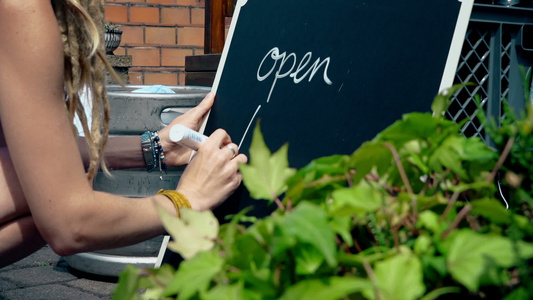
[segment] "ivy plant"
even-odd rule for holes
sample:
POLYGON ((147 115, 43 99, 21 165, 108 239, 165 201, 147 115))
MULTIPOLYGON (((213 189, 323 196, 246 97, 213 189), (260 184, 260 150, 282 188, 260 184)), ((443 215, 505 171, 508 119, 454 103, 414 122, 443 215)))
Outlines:
MULTIPOLYGON (((528 265, 533 257, 533 227, 529 214, 531 203, 531 184, 507 184, 512 195, 519 195, 519 206, 507 210, 499 196, 497 172, 513 172, 515 177, 530 178, 531 163, 523 148, 504 150, 516 146, 516 140, 528 141, 523 147, 533 147, 529 129, 533 131, 533 106, 529 105, 522 119, 507 120, 498 127, 513 134, 501 134, 500 144, 513 146, 491 149, 478 137, 466 137, 460 134, 461 125, 443 118, 449 96, 440 95, 435 98, 432 113, 408 113, 350 154, 317 158, 299 170, 290 169, 287 157, 288 147, 284 146, 274 153, 268 149, 258 124, 255 129, 250 150, 250 164, 241 166, 244 184, 257 201, 269 201, 278 208, 268 217, 257 219, 246 215, 249 210, 243 210, 221 227, 211 212, 183 212, 183 221, 162 212, 161 218, 176 244, 168 246, 186 259, 176 268, 165 264, 159 269, 139 269, 130 265, 121 275, 114 299, 287 299, 294 300, 363 299, 396 300, 421 299, 426 300, 460 296, 481 299, 525 299, 533 297, 531 270, 528 265)), ((448 91, 448 95, 458 90, 458 86, 448 91)))

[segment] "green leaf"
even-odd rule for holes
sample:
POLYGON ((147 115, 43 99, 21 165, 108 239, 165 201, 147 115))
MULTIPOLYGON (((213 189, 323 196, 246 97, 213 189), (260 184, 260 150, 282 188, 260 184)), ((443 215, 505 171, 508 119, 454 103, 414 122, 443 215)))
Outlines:
POLYGON ((220 272, 222 269, 224 261, 214 250, 210 252, 201 252, 193 259, 181 262, 179 269, 172 282, 168 285, 164 295, 167 296, 178 294, 178 300, 182 300, 189 299, 198 293, 202 293, 206 291, 216 274, 220 272))
POLYGON ((329 266, 334 266, 336 262, 335 256, 336 252, 336 248, 334 232, 329 227, 326 219, 326 215, 323 209, 308 202, 303 202, 292 211, 288 213, 282 222, 284 231, 285 231, 296 237, 299 241, 311 244, 313 246, 323 254, 329 266))
POLYGON ((332 196, 334 200, 330 206, 330 214, 337 216, 349 216, 354 215, 360 218, 364 217, 366 214, 374 212, 380 208, 382 203, 382 196, 380 192, 370 185, 360 183, 362 184, 348 188, 338 189, 333 192, 332 196))
POLYGON ((281 194, 286 190, 285 182, 297 171, 288 167, 288 144, 283 145, 277 152, 272 155, 265 142, 262 135, 259 122, 255 128, 250 149, 250 163, 247 165, 242 163, 239 167, 243 177, 243 182, 249 191, 252 198, 257 199, 275 200, 281 194))
POLYGON ((472 85, 470 84, 457 84, 447 89, 440 93, 435 97, 431 107, 433 114, 436 118, 444 118, 443 116, 447 109, 450 104, 450 98, 460 89, 467 85, 472 85))
POLYGON ((471 214, 474 215, 479 215, 484 217, 497 224, 510 224, 511 220, 510 215, 510 211, 506 210, 504 206, 501 203, 501 202, 495 199, 481 199, 471 202, 472 207, 471 214))
POLYGON ((353 240, 351 232, 351 225, 352 221, 351 217, 347 216, 345 217, 336 217, 331 219, 329 223, 330 228, 343 239, 343 240, 349 247, 353 246, 353 240))
POLYGON ((239 282, 231 285, 218 285, 213 288, 207 292, 202 294, 201 297, 202 300, 239 300, 244 299, 243 295, 244 287, 243 282, 239 282))
POLYGON ((454 293, 460 293, 461 289, 458 287, 441 287, 443 288, 438 288, 425 295, 419 300, 432 300, 439 299, 442 295, 454 293))
POLYGON ((526 288, 522 287, 519 288, 513 291, 502 300, 516 300, 531 299, 531 298, 526 288))
POLYGON ((422 113, 412 112, 414 113, 405 114, 402 119, 397 121, 378 134, 375 140, 391 142, 397 149, 401 148, 404 144, 413 140, 422 140, 441 139, 447 136, 447 132, 459 132, 459 126, 455 122, 447 120, 442 120, 435 118, 428 113, 422 113))
POLYGON ((446 258, 442 256, 435 256, 431 253, 427 253, 427 254, 421 257, 422 262, 424 267, 424 275, 426 280, 435 281, 440 281, 442 277, 448 276, 448 272, 446 262, 446 258))
POLYGON ((287 289, 285 293, 281 296, 280 300, 334 300, 341 299, 349 295, 359 292, 361 292, 366 289, 372 289, 372 285, 370 281, 366 279, 350 277, 330 277, 332 278, 317 279, 303 280, 287 289))
POLYGON ((518 255, 520 260, 524 260, 533 258, 533 244, 522 241, 517 241, 517 247, 518 255))
MULTIPOLYGON (((220 235, 223 241, 224 246, 229 247, 234 244, 236 237, 241 232, 237 230, 239 223, 252 208, 253 207, 247 207, 239 212, 239 213, 233 216, 230 222, 222 225, 221 228, 220 235), (224 231, 221 229, 224 228, 224 231)), ((231 257, 231 252, 227 254, 231 257)))
POLYGON ((245 234, 238 237, 232 247, 228 249, 228 252, 231 252, 231 255, 227 255, 231 258, 229 262, 238 268, 244 270, 253 269, 257 267, 261 267, 268 258, 268 254, 266 251, 252 235, 248 234, 245 234))
POLYGON ((164 264, 158 269, 151 269, 153 268, 144 269, 144 273, 148 276, 143 277, 139 282, 139 289, 146 289, 146 292, 142 294, 141 299, 162 299, 166 286, 171 283, 174 277, 176 270, 169 264, 164 264))
POLYGON ((181 208, 181 218, 174 217, 159 205, 157 208, 163 224, 169 235, 173 237, 174 241, 169 242, 168 248, 178 253, 185 259, 189 259, 195 256, 200 252, 212 249, 219 232, 219 224, 217 219, 210 210, 201 212, 185 208, 181 208))
POLYGON ((440 233, 444 230, 443 225, 446 226, 446 224, 442 224, 439 220, 440 216, 436 213, 432 211, 428 210, 427 210, 420 213, 419 212, 418 223, 418 228, 425 228, 430 230, 431 232, 436 233, 440 233))
POLYGON ((498 266, 506 268, 511 267, 516 261, 516 257, 514 253, 511 241, 504 237, 496 235, 485 235, 479 234, 469 229, 462 229, 454 235, 451 243, 447 257, 447 264, 452 277, 471 291, 476 291, 480 284, 480 278, 490 265, 494 263, 498 266))
POLYGON ((113 293, 112 300, 132 299, 139 299, 139 287, 138 283, 141 275, 142 270, 132 265, 127 265, 124 270, 120 273, 117 287, 113 293))
POLYGON ((246 289, 243 291, 245 292, 244 299, 276 299, 276 295, 278 294, 278 287, 273 284, 272 280, 272 273, 269 269, 263 268, 263 269, 244 271, 243 272, 239 271, 233 275, 235 280, 239 280, 243 282, 246 289), (258 293, 262 297, 255 298, 258 293))
POLYGON ((416 299, 424 294, 425 290, 425 286, 423 280, 422 264, 418 257, 403 249, 404 252, 389 258, 383 261, 376 263, 374 272, 382 300, 405 300, 416 299))
POLYGON ((345 155, 333 155, 316 159, 312 161, 307 165, 301 169, 287 181, 288 187, 285 198, 292 200, 294 205, 297 205, 301 200, 305 200, 320 203, 327 199, 333 190, 337 188, 346 186, 348 170, 348 163, 349 157, 345 155))
POLYGON ((321 266, 324 261, 324 256, 314 247, 310 246, 307 244, 299 244, 294 248, 294 252, 296 264, 296 273, 299 275, 311 275, 315 273, 317 269, 321 266))
POLYGON ((430 237, 426 234, 423 234, 416 238, 416 239, 414 243, 413 250, 417 255, 422 255, 428 251, 432 245, 432 241, 430 237))
POLYGON ((442 168, 449 168, 449 169, 463 178, 466 178, 467 176, 462 166, 462 153, 463 149, 461 147, 463 143, 465 138, 457 135, 453 135, 446 138, 440 146, 433 153, 429 158, 428 164, 434 171, 438 172, 442 172, 442 168))
POLYGON ((392 155, 390 150, 383 146, 382 142, 371 141, 363 143, 363 145, 354 152, 350 159, 350 164, 356 171, 354 178, 355 185, 375 168, 379 175, 384 174, 391 164, 392 159, 392 155))
POLYGON ((372 264, 375 262, 383 260, 393 255, 391 249, 386 247, 373 247, 375 248, 370 248, 365 251, 355 254, 350 254, 341 252, 339 255, 339 263, 345 266, 360 268, 363 268, 364 263, 368 263, 372 264))

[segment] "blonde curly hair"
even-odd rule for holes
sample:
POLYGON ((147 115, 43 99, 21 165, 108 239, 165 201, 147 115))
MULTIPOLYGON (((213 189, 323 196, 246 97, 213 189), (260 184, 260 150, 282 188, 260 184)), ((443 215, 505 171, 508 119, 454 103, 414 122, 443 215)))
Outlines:
MULTIPOLYGON (((79 118, 86 138, 89 151, 90 161, 87 173, 89 180, 93 179, 99 168, 108 173, 107 167, 103 158, 103 150, 108 139, 109 121, 109 104, 105 86, 105 69, 107 68, 116 79, 115 74, 107 62, 105 56, 105 48, 103 40, 105 9, 105 2, 101 0, 51 0, 59 25, 64 51, 64 78, 66 105, 72 124, 76 114, 79 118), (89 126, 84 106, 80 101, 80 91, 89 88, 91 97, 90 102, 92 120, 89 126)), ((73 124, 73 131, 77 133, 73 124)))

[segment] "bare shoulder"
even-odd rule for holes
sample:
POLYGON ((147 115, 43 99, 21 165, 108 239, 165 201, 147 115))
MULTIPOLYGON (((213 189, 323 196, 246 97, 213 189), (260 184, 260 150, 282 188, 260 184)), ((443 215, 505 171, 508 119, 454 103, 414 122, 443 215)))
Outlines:
POLYGON ((0 14, 13 14, 13 13, 17 14, 19 13, 28 15, 27 14, 30 12, 47 7, 52 7, 51 0, 27 0, 23 1, 17 0, 0 0, 0 14))
MULTIPOLYGON (((40 33, 48 27, 46 26, 56 22, 55 16, 51 2, 48 0, 28 0, 24 1, 16 0, 0 0, 0 31, 2 35, 6 34, 10 34, 10 32, 21 33, 33 32, 40 33), (43 22, 49 23, 44 25, 43 22)), ((53 26, 57 27, 57 23, 53 26)))
POLYGON ((0 0, 0 67, 0 113, 3 130, 7 130, 9 117, 13 108, 8 109, 5 105, 13 102, 24 101, 28 104, 45 91, 52 88, 59 91, 62 87, 63 65, 63 47, 56 17, 50 0, 0 0))
POLYGON ((62 47, 59 30, 56 18, 50 0, 28 0, 24 1, 16 0, 0 0, 0 64, 6 69, 10 67, 15 68, 34 68, 37 61, 39 66, 46 61, 61 59, 61 51, 62 47))

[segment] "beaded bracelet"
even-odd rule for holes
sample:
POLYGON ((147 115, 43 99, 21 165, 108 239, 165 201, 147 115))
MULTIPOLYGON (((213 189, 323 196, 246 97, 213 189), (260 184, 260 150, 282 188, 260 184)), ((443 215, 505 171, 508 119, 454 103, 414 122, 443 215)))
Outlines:
POLYGON ((165 160, 164 162, 165 157, 162 145, 161 146, 160 138, 157 131, 154 131, 152 134, 154 142, 155 142, 155 155, 157 156, 158 160, 158 165, 160 172, 167 172, 167 166, 165 160))
POLYGON ((157 168, 162 172, 167 172, 167 165, 163 158, 165 158, 163 148, 160 141, 160 138, 157 131, 145 131, 141 136, 141 145, 143 156, 146 166, 146 171, 151 172, 157 168))
POLYGON ((157 192, 158 195, 163 195, 170 199, 174 205, 178 217, 181 217, 180 208, 182 207, 191 208, 191 205, 187 198, 182 194, 174 190, 164 190, 162 189, 157 192))

